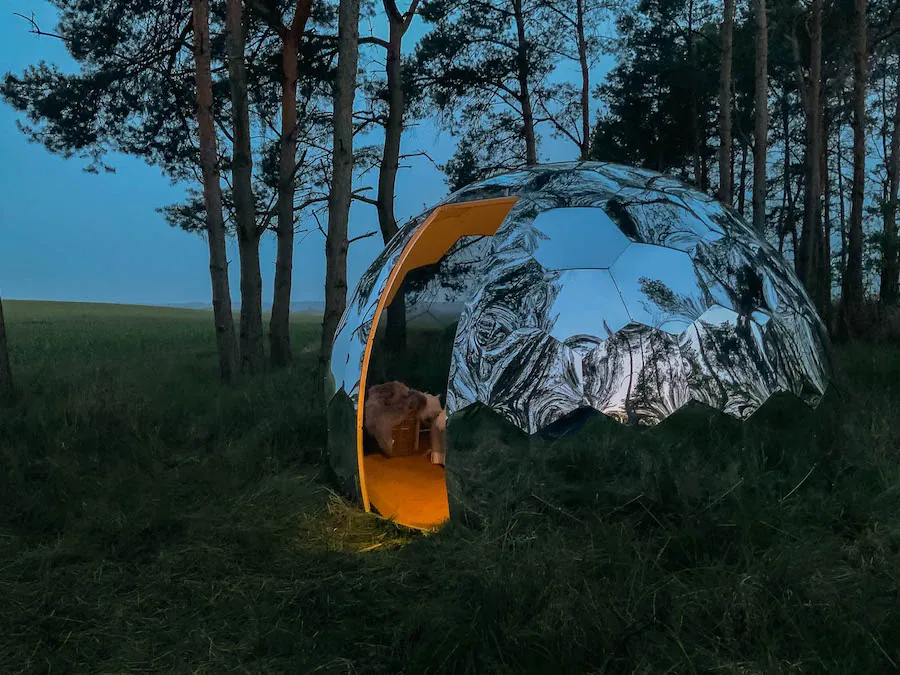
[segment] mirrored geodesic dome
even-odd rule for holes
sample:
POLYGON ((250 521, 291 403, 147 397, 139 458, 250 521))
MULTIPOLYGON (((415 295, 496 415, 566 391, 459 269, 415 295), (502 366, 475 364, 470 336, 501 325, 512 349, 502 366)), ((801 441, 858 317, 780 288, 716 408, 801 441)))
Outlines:
MULTIPOLYGON (((825 392, 830 372, 826 331, 802 286, 785 260, 732 209, 672 177, 618 165, 585 162, 537 166, 472 184, 406 224, 361 277, 335 336, 329 381, 329 441, 332 465, 350 493, 362 498, 368 509, 360 436, 362 394, 367 386, 367 366, 380 314, 406 282, 402 297, 409 318, 426 317, 443 326, 457 322, 444 386, 448 419, 476 403, 485 406, 525 433, 534 434, 581 409, 591 409, 627 424, 654 425, 693 401, 745 420, 776 392, 790 392, 814 406, 825 392)), ((446 470, 453 471, 452 448, 446 470)))

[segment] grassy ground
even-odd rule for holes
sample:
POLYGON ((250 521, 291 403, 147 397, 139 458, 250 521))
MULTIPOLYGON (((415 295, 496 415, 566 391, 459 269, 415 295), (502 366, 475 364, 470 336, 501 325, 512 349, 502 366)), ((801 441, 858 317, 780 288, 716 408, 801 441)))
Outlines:
POLYGON ((209 314, 182 310, 6 302, 12 361, 23 394, 18 408, 0 412, 0 672, 319 672, 324 673, 891 672, 900 664, 900 348, 841 350, 840 365, 848 376, 844 398, 832 395, 815 414, 775 401, 750 425, 735 425, 715 417, 687 418, 648 436, 597 428, 589 441, 553 440, 553 476, 519 496, 513 515, 478 532, 451 525, 432 537, 406 532, 349 507, 331 493, 320 472, 326 432, 319 411, 307 398, 313 384, 316 325, 306 320, 295 323, 296 366, 227 391, 217 385, 209 314))

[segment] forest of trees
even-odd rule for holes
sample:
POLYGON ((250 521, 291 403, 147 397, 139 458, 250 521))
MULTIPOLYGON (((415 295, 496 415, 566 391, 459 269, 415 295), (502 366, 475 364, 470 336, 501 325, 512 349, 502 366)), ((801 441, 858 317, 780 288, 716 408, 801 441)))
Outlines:
MULTIPOLYGON (((22 28, 64 42, 81 69, 71 74, 43 62, 3 78, 0 95, 25 116, 24 132, 55 154, 88 158, 90 171, 107 170, 104 160, 112 151, 137 156, 193 186, 183 203, 161 207, 170 224, 206 236, 221 377, 226 381, 265 369, 260 238, 270 233, 277 238, 276 272, 269 332, 269 360, 274 367, 290 363, 289 307, 296 231, 318 228, 325 234, 326 277, 321 359, 323 367, 347 296, 348 219, 353 199, 374 205, 384 242, 397 231, 394 200, 403 131, 419 118, 435 119, 457 139, 457 151, 443 167, 451 190, 483 177, 542 161, 541 140, 552 136, 569 145, 572 158, 622 162, 678 175, 741 211, 792 263, 834 336, 841 339, 865 338, 896 314, 900 260, 897 214, 900 159, 900 0, 415 0, 402 7, 392 0, 54 0, 60 22, 51 30, 22 15, 22 28), (226 258, 226 239, 239 242, 240 318, 235 332, 226 258), (602 55, 613 55, 617 63, 602 82, 594 81, 595 65, 602 55), (379 172, 375 196, 360 189, 359 173, 372 168, 379 172), (385 35, 360 35, 360 22, 378 15, 385 35), (404 39, 414 19, 427 29, 416 45, 404 39), (383 140, 375 146, 357 141, 372 134, 383 140)), ((388 339, 401 348, 406 337, 402 307, 388 316, 388 339)))
POLYGON ((790 259, 834 336, 854 339, 871 332, 897 302, 898 256, 896 215, 900 140, 900 36, 900 3, 890 0, 767 0, 708 2, 697 0, 657 0, 641 2, 618 16, 617 65, 598 90, 602 111, 591 144, 591 157, 620 161, 678 174, 738 209, 790 259))

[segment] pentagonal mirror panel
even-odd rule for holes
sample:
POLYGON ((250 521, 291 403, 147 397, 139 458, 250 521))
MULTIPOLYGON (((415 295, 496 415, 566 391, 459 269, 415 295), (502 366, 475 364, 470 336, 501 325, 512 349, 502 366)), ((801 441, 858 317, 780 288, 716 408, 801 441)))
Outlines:
POLYGON ((790 382, 790 390, 808 402, 812 401, 803 394, 809 390, 824 395, 831 374, 829 356, 825 350, 824 329, 818 316, 801 312, 783 311, 763 326, 763 333, 768 352, 778 361, 786 379, 790 382))
POLYGON ((600 163, 591 168, 624 186, 629 187, 645 187, 648 182, 659 174, 643 169, 623 165, 608 163, 600 163))
MULTIPOLYGON (((729 240, 723 240, 715 243, 704 243, 698 246, 694 256, 698 266, 711 275, 729 289, 733 298, 733 309, 741 314, 748 314, 758 309, 774 309, 766 299, 767 286, 763 268, 758 263, 750 250, 729 240)), ((768 289, 770 294, 773 288, 770 283, 768 289)), ((773 298, 776 308, 778 303, 773 298)))
POLYGON ((553 209, 539 213, 533 223, 537 238, 533 256, 546 270, 609 268, 629 245, 629 240, 601 208, 574 207, 553 209))

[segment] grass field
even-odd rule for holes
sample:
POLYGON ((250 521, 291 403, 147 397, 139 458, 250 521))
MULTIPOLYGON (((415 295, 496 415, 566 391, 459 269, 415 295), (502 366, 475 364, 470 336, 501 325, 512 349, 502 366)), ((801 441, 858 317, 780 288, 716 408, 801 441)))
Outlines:
POLYGON ((548 481, 518 496, 512 515, 475 532, 452 524, 433 536, 410 533, 351 507, 331 493, 323 471, 324 420, 312 402, 317 326, 308 318, 294 323, 295 366, 228 390, 218 385, 211 319, 205 311, 5 301, 12 363, 22 396, 16 408, 0 412, 0 672, 594 673, 892 672, 900 660, 900 348, 860 347, 839 351, 844 396, 830 395, 815 413, 777 401, 744 426, 711 415, 647 434, 601 430, 588 442, 559 441, 548 481))

